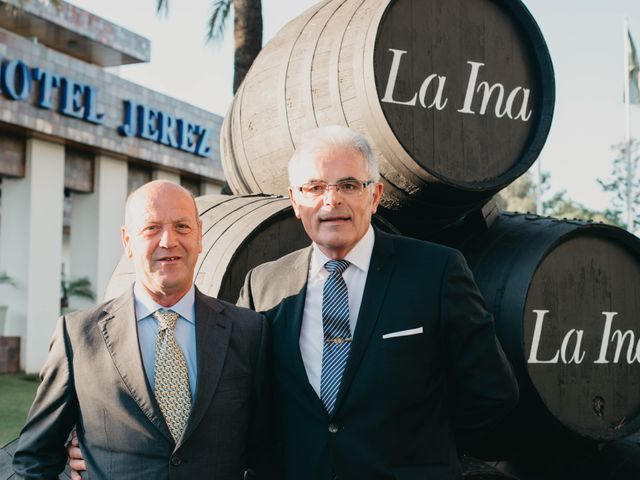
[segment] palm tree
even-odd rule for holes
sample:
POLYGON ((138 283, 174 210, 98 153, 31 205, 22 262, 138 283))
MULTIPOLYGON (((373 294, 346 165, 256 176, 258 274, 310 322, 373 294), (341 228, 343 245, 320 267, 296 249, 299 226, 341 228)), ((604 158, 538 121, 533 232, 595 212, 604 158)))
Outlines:
POLYGON ((9 276, 4 272, 0 272, 0 284, 6 284, 10 285, 15 286, 15 283, 11 277, 9 276))
POLYGON ((95 295, 91 287, 91 282, 88 277, 83 277, 72 280, 71 279, 67 280, 63 276, 61 280, 61 290, 60 309, 69 308, 69 298, 72 297, 85 298, 91 300, 95 300, 95 295))
MULTIPOLYGON (((209 17, 207 35, 207 41, 218 41, 224 36, 226 21, 232 6, 234 13, 234 41, 235 45, 233 91, 235 93, 262 47, 262 37, 263 31, 261 5, 261 0, 212 0, 211 12, 209 17)), ((169 0, 157 0, 157 12, 167 14, 169 9, 169 0)))

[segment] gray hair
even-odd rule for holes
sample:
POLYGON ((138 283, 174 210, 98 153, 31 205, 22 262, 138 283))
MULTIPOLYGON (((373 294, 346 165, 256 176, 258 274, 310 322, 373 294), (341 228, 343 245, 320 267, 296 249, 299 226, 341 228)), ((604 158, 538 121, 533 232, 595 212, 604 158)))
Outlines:
POLYGON ((318 155, 330 148, 342 148, 348 150, 352 150, 361 154, 366 162, 366 169, 370 180, 379 181, 380 176, 378 163, 370 145, 365 136, 358 132, 347 127, 338 125, 333 125, 316 128, 305 133, 296 147, 295 151, 290 160, 288 166, 289 183, 293 186, 304 162, 314 159, 318 155))

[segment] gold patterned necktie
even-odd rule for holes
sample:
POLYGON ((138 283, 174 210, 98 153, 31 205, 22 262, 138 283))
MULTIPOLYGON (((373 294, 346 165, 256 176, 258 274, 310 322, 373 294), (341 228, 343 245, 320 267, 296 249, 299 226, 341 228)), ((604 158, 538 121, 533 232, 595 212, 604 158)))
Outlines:
POLYGON ((191 391, 189 385, 188 371, 184 356, 174 337, 174 328, 179 317, 177 313, 170 310, 158 310, 152 314, 158 320, 158 334, 156 342, 155 363, 155 396, 168 427, 175 442, 178 442, 188 421, 192 403, 191 391))

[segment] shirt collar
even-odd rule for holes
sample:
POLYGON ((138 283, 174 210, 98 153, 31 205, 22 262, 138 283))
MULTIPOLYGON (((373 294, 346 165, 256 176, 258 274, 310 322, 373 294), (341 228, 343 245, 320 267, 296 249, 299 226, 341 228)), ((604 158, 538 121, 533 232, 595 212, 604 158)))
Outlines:
POLYGON ((136 318, 139 321, 149 316, 159 309, 170 309, 177 313, 183 318, 194 325, 195 288, 193 284, 189 291, 176 303, 169 307, 164 307, 155 302, 148 294, 141 285, 136 282, 133 288, 136 318))
MULTIPOLYGON (((348 253, 344 259, 348 261, 366 274, 368 270, 375 241, 375 236, 371 224, 366 233, 348 253)), ((326 263, 331 259, 324 254, 315 242, 312 243, 312 255, 309 273, 309 278, 313 278, 320 273, 326 263)))

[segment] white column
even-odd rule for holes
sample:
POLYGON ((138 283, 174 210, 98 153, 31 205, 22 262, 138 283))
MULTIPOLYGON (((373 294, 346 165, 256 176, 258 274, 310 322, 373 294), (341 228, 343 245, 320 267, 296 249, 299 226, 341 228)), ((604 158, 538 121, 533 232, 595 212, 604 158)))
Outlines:
POLYGON ((0 285, 0 304, 8 307, 6 317, 4 336, 22 336, 21 363, 24 366, 24 344, 26 332, 26 305, 27 301, 26 290, 27 279, 28 249, 25 244, 29 230, 28 207, 30 187, 30 180, 26 171, 27 176, 23 178, 3 178, 2 185, 2 214, 0 218, 0 272, 5 272, 13 279, 15 286, 4 284, 0 285))
POLYGON ((201 186, 202 195, 219 194, 221 194, 222 186, 224 185, 220 184, 217 184, 209 182, 203 182, 202 181, 201 186))
MULTIPOLYGON (((75 279, 86 276, 90 279, 97 303, 100 302, 107 284, 123 252, 120 233, 120 228, 124 221, 124 209, 127 193, 127 162, 103 155, 95 158, 94 192, 89 194, 72 193, 72 202, 70 236, 70 278, 75 279)), ((89 300, 71 297, 70 308, 86 308, 94 303, 89 300)))
POLYGON ((153 176, 153 180, 167 180, 175 183, 180 184, 180 174, 172 172, 157 168, 158 169, 154 169, 153 176))
POLYGON ((4 285, 0 288, 0 302, 8 304, 6 335, 16 335, 21 337, 21 366, 28 372, 38 372, 47 357, 49 344, 59 312, 62 250, 64 171, 64 146, 37 139, 28 139, 26 151, 26 176, 20 179, 3 179, 3 208, 0 229, 0 271, 5 270, 16 282, 16 287, 4 285))

